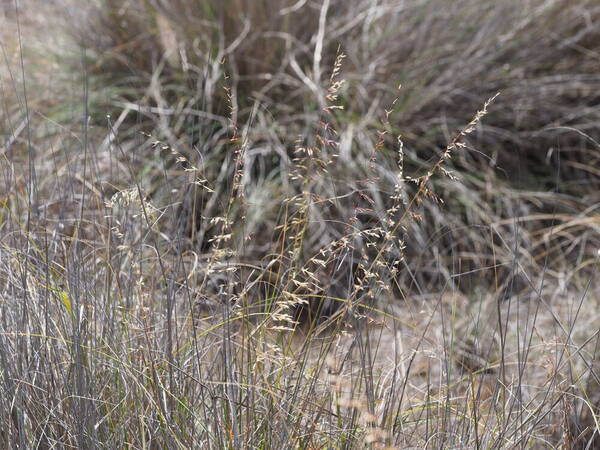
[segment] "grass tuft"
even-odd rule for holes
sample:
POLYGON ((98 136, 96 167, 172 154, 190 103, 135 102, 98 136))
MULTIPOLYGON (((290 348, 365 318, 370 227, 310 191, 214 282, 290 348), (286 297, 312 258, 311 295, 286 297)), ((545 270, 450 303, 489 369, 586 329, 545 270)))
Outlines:
POLYGON ((342 0, 249 2, 227 1, 96 0, 85 5, 65 0, 48 4, 25 0, 0 3, 0 384, 0 448, 596 448, 600 441, 600 363, 598 171, 598 6, 591 0, 528 1, 516 8, 509 0, 485 3, 472 0, 415 2, 342 0))

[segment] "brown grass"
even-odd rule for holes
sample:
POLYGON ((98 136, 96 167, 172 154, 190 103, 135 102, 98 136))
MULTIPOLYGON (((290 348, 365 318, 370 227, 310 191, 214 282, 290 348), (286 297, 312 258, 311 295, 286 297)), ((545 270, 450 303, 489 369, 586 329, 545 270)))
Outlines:
POLYGON ((2 19, 0 228, 0 446, 26 448, 279 448, 594 448, 599 440, 599 362, 597 160, 598 9, 593 1, 531 1, 516 9, 511 1, 404 2, 322 1, 314 2, 98 1, 82 9, 65 0, 47 11, 26 0, 2 19), (41 33, 43 23, 56 32, 41 33))

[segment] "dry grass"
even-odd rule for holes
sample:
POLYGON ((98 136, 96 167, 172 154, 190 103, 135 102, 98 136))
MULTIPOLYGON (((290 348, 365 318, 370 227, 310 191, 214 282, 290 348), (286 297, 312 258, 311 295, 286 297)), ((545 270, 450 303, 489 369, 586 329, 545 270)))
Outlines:
POLYGON ((0 446, 8 448, 521 448, 594 448, 599 444, 600 362, 598 171, 598 8, 594 1, 531 1, 514 8, 513 2, 437 1, 195 2, 99 0, 82 9, 65 0, 46 10, 33 1, 19 2, 20 14, 6 7, 2 26, 0 197, 0 446), (52 25, 55 34, 40 33, 41 25, 52 25))

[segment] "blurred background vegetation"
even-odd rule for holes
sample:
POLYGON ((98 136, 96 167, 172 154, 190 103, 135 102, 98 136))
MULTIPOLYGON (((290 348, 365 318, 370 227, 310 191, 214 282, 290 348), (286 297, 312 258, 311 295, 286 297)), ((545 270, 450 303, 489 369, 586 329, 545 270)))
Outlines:
MULTIPOLYGON (((346 55, 341 76, 345 81, 334 118, 341 151, 331 175, 345 186, 334 194, 328 186, 314 186, 314 192, 326 198, 367 190, 376 197, 377 211, 386 210, 385 197, 374 193, 393 189, 397 169, 397 135, 403 139, 404 174, 419 177, 486 100, 499 93, 487 118, 468 139, 466 150, 456 153, 450 165, 458 181, 436 180, 435 193, 445 202, 422 205, 423 220, 412 224, 407 248, 420 286, 427 285, 427 276, 438 278, 444 266, 450 274, 458 259, 464 272, 491 265, 488 255, 510 259, 513 251, 481 235, 480 225, 496 224, 508 234, 515 223, 502 221, 519 215, 518 233, 537 268, 550 264, 565 269, 567 253, 580 265, 584 253, 598 249, 598 240, 585 232, 590 224, 572 223, 573 218, 591 213, 598 201, 598 132, 600 79, 598 5, 595 1, 450 1, 255 1, 102 1, 67 15, 67 28, 85 52, 84 62, 77 62, 76 73, 83 67, 89 79, 90 119, 105 127, 104 114, 109 110, 116 119, 129 106, 121 137, 151 130, 153 136, 192 159, 209 178, 221 172, 227 153, 229 117, 242 128, 247 149, 244 185, 262 218, 248 225, 247 235, 275 224, 281 198, 270 193, 293 188, 286 177, 297 136, 311 137, 318 128, 329 76, 339 47, 346 55), (385 142, 375 163, 369 163, 381 118, 387 109, 393 110, 385 142), (587 241, 578 253, 561 232, 544 239, 560 214, 566 234, 587 241), (379 181, 366 187, 356 181, 373 177, 379 181)), ((357 199, 340 202, 336 215, 349 214, 357 199)), ((326 229, 324 241, 339 235, 339 231, 326 229)), ((374 221, 382 217, 361 217, 361 221, 374 221)), ((141 165, 151 165, 146 156, 141 165)), ((161 189, 158 175, 155 190, 161 189)))

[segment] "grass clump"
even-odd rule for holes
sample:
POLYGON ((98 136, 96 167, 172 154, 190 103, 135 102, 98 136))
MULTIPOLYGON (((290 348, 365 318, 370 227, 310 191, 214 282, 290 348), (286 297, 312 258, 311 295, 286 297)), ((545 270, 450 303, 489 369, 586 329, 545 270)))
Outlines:
POLYGON ((5 447, 258 448, 516 448, 594 448, 599 440, 599 362, 597 176, 593 166, 599 146, 594 127, 594 64, 596 28, 594 2, 578 1, 579 9, 565 8, 566 1, 530 2, 516 13, 505 0, 484 5, 466 0, 441 8, 439 2, 255 2, 134 1, 123 3, 99 0, 66 16, 67 0, 37 14, 26 1, 3 19, 14 32, 1 35, 4 54, 0 208, 0 440, 5 447), (37 27, 49 19, 60 33, 47 43, 41 38, 37 27), (545 130, 564 133, 560 152, 550 149, 545 130), (520 175, 511 174, 511 152, 516 146, 523 156, 520 175), (48 67, 58 67, 48 102, 48 67), (74 16, 87 25, 85 35, 72 25, 74 16))

